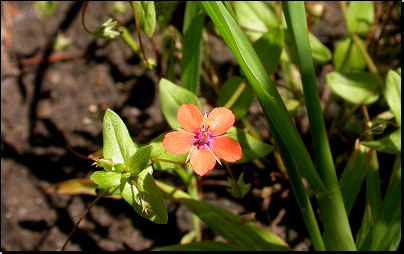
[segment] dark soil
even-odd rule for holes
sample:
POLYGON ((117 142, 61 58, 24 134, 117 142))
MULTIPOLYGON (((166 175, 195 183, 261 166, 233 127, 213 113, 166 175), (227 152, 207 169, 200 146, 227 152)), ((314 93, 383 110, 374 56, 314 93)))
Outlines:
MULTIPOLYGON (((56 250, 62 246, 77 221, 96 197, 88 195, 65 195, 44 192, 46 188, 61 181, 78 178, 89 178, 95 170, 91 161, 77 158, 66 146, 81 154, 88 155, 102 148, 102 118, 106 108, 110 108, 123 118, 135 142, 145 144, 158 135, 170 129, 161 112, 157 83, 162 75, 155 70, 143 70, 142 62, 121 39, 104 41, 86 33, 81 24, 82 2, 61 2, 53 15, 47 19, 37 17, 32 2, 2 2, 1 23, 1 250, 56 250), (63 52, 53 52, 52 46, 59 31, 73 41, 63 52)), ((235 176, 245 171, 245 180, 253 184, 251 192, 242 200, 233 198, 226 190, 226 185, 220 184, 227 179, 227 173, 222 167, 209 173, 204 179, 202 199, 238 214, 256 213, 256 222, 282 237, 292 248, 305 250, 310 248, 307 231, 289 184, 272 159, 263 158, 267 169, 259 169, 252 163, 234 166, 235 176), (269 209, 264 207, 265 202, 269 205, 269 209)), ((65 250, 147 250, 156 247, 179 243, 182 237, 192 229, 191 213, 184 206, 166 201, 169 217, 167 225, 157 225, 140 216, 125 201, 106 198, 102 198, 81 223, 65 250)), ((330 3, 325 23, 313 28, 313 32, 321 35, 320 40, 332 47, 332 43, 347 34, 336 3, 330 3)), ((236 62, 224 42, 210 35, 209 40, 212 55, 224 81, 236 62)), ((107 9, 112 2, 91 2, 87 10, 86 25, 91 31, 108 19, 107 9)), ((248 117, 262 133, 267 132, 267 126, 259 108, 259 104, 255 102, 248 117)), ((155 172, 155 178, 181 188, 185 187, 177 177, 164 172, 155 172)), ((178 5, 172 23, 181 31, 184 3, 178 5)), ((159 59, 148 37, 142 37, 148 57, 159 59)), ((133 17, 129 8, 123 18, 136 39, 133 17)), ((203 239, 222 240, 204 226, 203 239)), ((162 44, 157 36, 156 45, 162 44)), ((156 52, 161 55, 161 48, 156 52)))

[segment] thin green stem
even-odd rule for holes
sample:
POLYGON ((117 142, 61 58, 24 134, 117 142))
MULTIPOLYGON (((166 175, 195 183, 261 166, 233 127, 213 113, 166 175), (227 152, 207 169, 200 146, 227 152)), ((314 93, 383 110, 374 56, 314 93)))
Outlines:
MULTIPOLYGON (((350 36, 358 48, 365 59, 365 60, 370 72, 375 73, 373 74, 378 74, 378 72, 377 68, 369 54, 366 49, 361 42, 359 36, 355 33, 350 36)), ((347 18, 347 11, 348 13, 347 6, 347 2, 345 1, 339 1, 340 8, 346 22, 347 18)))
POLYGON ((241 191, 238 185, 238 182, 233 173, 231 170, 230 166, 229 165, 226 161, 223 161, 223 163, 231 178, 234 182, 236 186, 238 192, 241 197, 242 195, 241 191))
POLYGON ((345 20, 347 19, 347 1, 340 1, 338 2, 341 10, 341 12, 345 20))
POLYGON ((107 189, 99 195, 88 208, 84 213, 77 223, 76 224, 68 237, 66 241, 60 250, 63 251, 66 246, 68 242, 71 238, 77 228, 79 224, 84 218, 90 210, 98 201, 109 189, 107 189))
POLYGON ((354 42, 365 59, 365 60, 370 72, 377 74, 379 73, 377 68, 375 64, 364 46, 360 40, 359 36, 356 34, 352 34, 351 36, 354 42))
POLYGON ((139 55, 140 58, 143 58, 143 56, 141 52, 139 44, 138 44, 132 36, 129 31, 124 25, 120 24, 120 25, 117 29, 120 33, 121 31, 121 37, 126 44, 130 47, 135 54, 139 55))
MULTIPOLYGON (((189 163, 186 166, 186 170, 189 176, 189 181, 187 187, 187 191, 191 198, 197 200, 199 200, 197 177, 189 163)), ((194 214, 192 214, 192 218, 194 230, 196 233, 196 241, 199 242, 202 240, 201 223, 199 217, 194 214)))
POLYGON ((244 81, 240 83, 240 85, 233 94, 224 106, 225 107, 230 109, 234 104, 240 96, 246 87, 247 85, 245 81, 244 79, 244 81))
POLYGON ((244 117, 240 119, 244 125, 248 130, 247 130, 249 134, 253 136, 255 138, 261 141, 262 141, 262 139, 260 135, 256 132, 250 123, 249 123, 245 117, 244 117))

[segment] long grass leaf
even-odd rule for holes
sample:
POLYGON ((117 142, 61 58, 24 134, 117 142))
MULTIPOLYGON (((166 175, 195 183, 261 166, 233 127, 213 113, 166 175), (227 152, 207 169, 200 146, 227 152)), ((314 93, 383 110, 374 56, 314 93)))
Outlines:
MULTIPOLYGON (((288 116, 286 108, 279 94, 269 78, 257 55, 239 27, 226 10, 220 3, 204 2, 198 2, 212 19, 247 77, 261 103, 267 120, 278 147, 283 155, 283 161, 290 161, 291 166, 296 160, 304 173, 314 191, 319 195, 325 195, 328 191, 322 183, 318 175, 315 170, 311 160, 295 127, 288 116)), ((301 194, 297 196, 302 198, 298 204, 305 204, 301 211, 309 211, 303 214, 305 221, 314 221, 310 228, 315 232, 314 240, 319 239, 316 249, 323 249, 321 238, 318 233, 318 227, 311 212, 311 206, 306 193, 299 177, 294 177, 295 181, 300 181, 294 184, 294 190, 301 194)), ((288 169, 295 172, 287 174, 299 175, 296 165, 288 169)))
POLYGON ((201 63, 200 59, 201 55, 202 33, 204 18, 205 14, 192 2, 187 2, 186 5, 183 29, 182 33, 183 35, 183 46, 181 64, 181 86, 196 94, 199 86, 200 78, 200 71, 201 63))
POLYGON ((390 249, 391 245, 396 243, 398 234, 401 234, 401 167, 400 167, 389 189, 383 202, 373 228, 366 238, 360 249, 361 250, 386 250, 390 249))
POLYGON ((324 240, 328 249, 341 250, 355 250, 356 248, 351 231, 338 182, 325 127, 322 110, 319 97, 313 63, 305 14, 304 2, 287 1, 282 3, 286 20, 288 25, 288 32, 290 33, 296 53, 301 75, 305 99, 315 153, 317 163, 321 178, 327 188, 331 191, 330 196, 333 202, 328 202, 327 198, 323 199, 319 204, 325 230, 324 240), (331 239, 325 239, 327 237, 331 239))

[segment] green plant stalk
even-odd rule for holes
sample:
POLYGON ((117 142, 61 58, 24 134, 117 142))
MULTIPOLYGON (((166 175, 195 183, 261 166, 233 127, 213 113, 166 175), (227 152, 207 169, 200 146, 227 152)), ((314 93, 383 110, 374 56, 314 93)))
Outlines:
MULTIPOLYGON (((175 169, 174 170, 176 173, 183 181, 187 186, 187 190, 189 197, 193 199, 198 200, 198 196, 197 181, 196 176, 193 171, 190 165, 188 163, 186 166, 186 171, 181 167, 177 165, 175 165, 175 169)), ((201 226, 200 220, 196 215, 192 214, 193 225, 194 229, 193 231, 197 242, 202 241, 201 226)))
POLYGON ((360 249, 361 250, 387 250, 393 239, 400 235, 401 235, 401 166, 400 166, 389 189, 388 190, 384 199, 378 215, 374 223, 373 227, 367 236, 360 249))
MULTIPOLYGON (((189 176, 189 181, 187 184, 187 191, 191 198, 197 200, 198 200, 198 192, 197 177, 189 163, 187 164, 186 165, 186 169, 189 176)), ((202 240, 201 227, 201 222, 199 218, 199 217, 194 214, 192 214, 192 218, 194 230, 196 234, 196 241, 199 242, 202 240)))
POLYGON ((282 140, 279 140, 279 135, 274 135, 275 142, 279 147, 279 152, 281 156, 285 168, 289 178, 296 198, 304 220, 308 230, 311 240, 316 251, 322 251, 326 250, 324 244, 323 239, 316 220, 308 195, 303 183, 302 178, 297 168, 292 156, 288 153, 285 145, 282 140))
POLYGON ((262 141, 262 140, 261 136, 257 133, 253 127, 247 120, 245 117, 243 117, 240 119, 246 128, 247 128, 247 132, 251 135, 258 140, 262 141))
POLYGON ((287 1, 283 3, 285 16, 290 34, 296 50, 299 67, 301 75, 304 94, 312 136, 313 144, 321 179, 330 191, 330 200, 328 200, 328 196, 318 199, 321 212, 326 233, 325 235, 331 237, 332 241, 329 242, 331 246, 326 246, 335 249, 348 249, 352 250, 356 249, 345 208, 334 166, 322 112, 311 53, 304 7, 304 2, 287 1), (329 217, 329 219, 324 218, 329 217))
MULTIPOLYGON (((365 48, 363 46, 357 34, 352 34, 351 37, 354 42, 357 46, 360 51, 364 57, 367 65, 369 69, 369 71, 375 74, 378 74, 378 72, 377 68, 372 59, 365 48)), ((347 2, 345 1, 339 1, 340 8, 346 23, 347 17, 347 2)))
POLYGON ((371 211, 373 218, 376 218, 380 209, 382 201, 381 196, 381 182, 379 172, 379 166, 378 161, 377 154, 376 150, 371 150, 372 156, 368 171, 366 178, 366 199, 369 203, 371 210, 371 211))
POLYGON ((237 19, 235 14, 231 6, 230 1, 222 1, 222 2, 226 8, 229 12, 236 22, 237 22, 237 19))
POLYGON ((141 52, 140 47, 139 45, 131 35, 129 31, 125 26, 122 25, 117 28, 117 29, 120 33, 121 31, 121 36, 124 42, 131 48, 133 52, 141 58, 143 58, 143 56, 141 52))
POLYGON ((181 86, 187 89, 196 94, 199 86, 200 80, 201 54, 202 34, 204 18, 204 13, 199 11, 201 10, 192 2, 187 2, 186 5, 183 29, 182 33, 183 37, 183 46, 181 64, 181 86))
POLYGON ((370 72, 375 74, 379 74, 378 70, 376 66, 366 49, 361 42, 359 36, 356 34, 352 34, 351 36, 354 42, 362 54, 365 59, 365 60, 370 72))
POLYGON ((230 109, 240 96, 246 87, 247 85, 244 78, 244 80, 236 90, 224 106, 226 108, 230 109))

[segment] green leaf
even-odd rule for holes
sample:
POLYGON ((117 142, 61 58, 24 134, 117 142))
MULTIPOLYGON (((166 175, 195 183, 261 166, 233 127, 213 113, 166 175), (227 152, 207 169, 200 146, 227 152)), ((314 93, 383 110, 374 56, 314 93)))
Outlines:
POLYGON ((35 1, 34 4, 36 12, 36 13, 38 16, 42 16, 46 18, 50 17, 54 12, 58 4, 58 1, 35 1))
POLYGON ((381 84, 381 80, 376 76, 372 74, 368 73, 360 73, 342 74, 337 72, 334 72, 327 74, 326 79, 332 91, 344 99, 352 103, 357 104, 362 103, 362 102, 366 105, 372 104, 378 100, 380 95, 379 91, 377 89, 381 84))
POLYGON ((331 51, 323 44, 311 33, 309 33, 310 49, 311 47, 313 62, 315 66, 322 65, 330 61, 332 56, 331 51))
POLYGON ((281 54, 283 48, 284 38, 284 34, 283 30, 279 26, 271 29, 266 33, 264 34, 257 40, 252 45, 257 54, 266 70, 269 75, 273 73, 278 65, 281 54))
POLYGON ((273 150, 273 146, 270 145, 256 139, 249 134, 240 129, 233 127, 228 130, 232 134, 227 135, 239 142, 242 150, 242 158, 234 163, 237 164, 248 162, 265 156, 273 150))
POLYGON ((349 33, 351 34, 355 33, 362 36, 366 36, 368 33, 374 21, 375 17, 375 12, 374 3, 371 1, 350 1, 349 8, 347 12, 347 28, 349 33))
POLYGON ((372 156, 367 175, 366 180, 366 202, 368 202, 370 206, 372 213, 373 217, 377 217, 379 211, 381 206, 382 201, 381 194, 381 181, 379 171, 379 165, 378 161, 377 152, 374 150, 372 150, 372 156))
POLYGON ((107 109, 104 116, 103 123, 103 154, 105 158, 112 158, 113 164, 122 163, 128 165, 130 161, 131 156, 135 154, 136 150, 136 147, 125 125, 119 116, 114 112, 110 109, 107 109))
POLYGON ((237 18, 230 3, 230 1, 222 1, 222 2, 228 11, 232 16, 236 21, 237 19, 237 18))
POLYGON ((103 171, 98 171, 94 172, 91 176, 91 180, 95 183, 101 187, 106 189, 118 186, 122 183, 121 182, 122 173, 118 172, 111 171, 107 171, 101 170, 103 171))
POLYGON ((290 116, 295 116, 300 110, 300 104, 298 100, 297 99, 284 97, 282 95, 282 98, 284 102, 288 112, 290 116))
POLYGON ((396 72, 392 70, 391 69, 388 73, 385 85, 385 87, 384 91, 386 100, 390 108, 394 114, 395 116, 397 125, 401 126, 401 105, 402 107, 401 100, 401 76, 396 72))
POLYGON ((228 177, 228 181, 230 184, 230 189, 226 189, 230 194, 236 198, 244 198, 245 195, 250 191, 251 187, 251 183, 245 184, 243 177, 244 177, 244 172, 242 172, 239 177, 237 183, 234 182, 234 180, 228 177))
POLYGON ((372 141, 366 141, 360 142, 360 144, 373 149, 378 150, 376 151, 392 154, 397 154, 402 151, 401 150, 401 128, 398 129, 392 133, 380 139, 372 141))
POLYGON ((391 243, 390 241, 389 246, 387 246, 386 250, 389 251, 397 251, 401 243, 401 226, 398 230, 398 231, 392 238, 391 243))
MULTIPOLYGON (((105 194, 104 192, 104 196, 113 196, 113 198, 120 199, 122 199, 121 190, 121 185, 115 187, 109 188, 105 194)), ((105 191, 107 189, 101 187, 96 189, 96 194, 99 195, 105 191)))
POLYGON ((241 77, 237 76, 233 76, 226 81, 220 91, 219 97, 217 101, 217 107, 223 106, 228 107, 234 114, 236 119, 239 119, 243 117, 247 114, 248 110, 252 103, 254 98, 254 93, 252 87, 241 77), (229 108, 229 103, 231 105, 229 108))
POLYGON ((274 8, 271 4, 267 2, 253 1, 235 1, 231 3, 233 3, 234 11, 237 17, 238 21, 247 36, 251 41, 255 41, 265 33, 269 31, 270 29, 279 27, 279 22, 274 8))
POLYGON ((183 55, 181 61, 181 86, 196 94, 200 83, 201 55, 202 34, 204 19, 205 15, 195 3, 191 2, 187 2, 186 5, 183 29, 182 33, 183 35, 183 47, 182 51, 183 55))
POLYGON ((130 159, 128 163, 128 167, 130 168, 130 172, 132 176, 134 176, 138 174, 144 169, 145 169, 149 161, 151 153, 153 146, 150 145, 139 148, 137 151, 130 159))
POLYGON ((201 242, 195 242, 187 244, 178 244, 161 247, 155 248, 154 247, 153 251, 241 251, 241 249, 235 246, 226 243, 210 241, 203 241, 201 242))
MULTIPOLYGON (((154 1, 135 1, 136 9, 136 11, 138 18, 139 25, 146 35, 150 37, 153 35, 155 28, 156 22, 156 18, 154 1)), ((130 2, 130 4, 133 8, 132 2, 130 2)))
POLYGON ((383 251, 392 249, 398 247, 397 242, 397 237, 401 237, 401 167, 400 167, 389 189, 383 202, 379 213, 376 219, 373 227, 367 236, 359 250, 361 251, 365 250, 369 251, 383 251))
MULTIPOLYGON (((339 41, 336 46, 334 51, 333 58, 333 64, 336 71, 343 73, 350 73, 363 71, 366 67, 366 61, 363 55, 360 51, 358 47, 352 40, 349 36, 339 41)), ((366 47, 365 42, 361 39, 359 39, 362 44, 365 49, 366 47)))
POLYGON ((181 155, 176 155, 169 152, 162 146, 162 142, 164 139, 164 137, 168 132, 160 135, 151 141, 150 145, 152 145, 153 149, 150 156, 153 162, 153 168, 156 170, 165 170, 173 168, 175 164, 180 164, 184 164, 186 160, 187 156, 187 154, 181 155), (166 161, 171 161, 176 163, 174 164, 172 163, 166 162, 166 161), (164 161, 160 161, 162 160, 166 160, 164 161))
MULTIPOLYGON (((314 65, 319 65, 324 64, 330 61, 332 56, 331 51, 316 38, 312 33, 308 33, 309 42, 311 51, 312 60, 314 65)), ((289 32, 288 29, 285 29, 285 42, 287 46, 291 51, 291 55, 285 54, 287 52, 284 52, 284 59, 288 61, 291 61, 287 58, 291 57, 293 62, 297 64, 297 61, 296 50, 291 37, 289 32)))
POLYGON ((219 207, 200 201, 189 199, 181 199, 180 202, 184 204, 189 209, 217 234, 226 239, 230 244, 238 247, 244 250, 290 250, 286 244, 279 238, 270 232, 259 227, 252 222, 245 222, 241 217, 219 207))
POLYGON ((143 170, 141 173, 131 179, 126 180, 121 189, 122 196, 135 210, 138 213, 142 216, 158 224, 166 224, 168 219, 167 211, 165 205, 165 204, 160 192, 157 187, 153 177, 152 177, 147 170, 143 170))
POLYGON ((371 230, 373 226, 373 218, 371 210, 371 206, 368 204, 367 203, 365 210, 361 226, 358 233, 356 240, 356 246, 358 250, 361 248, 364 241, 371 230))
POLYGON ((169 125, 173 128, 181 128, 177 120, 177 112, 179 108, 182 104, 186 104, 188 103, 196 105, 200 109, 201 109, 199 101, 195 94, 184 88, 178 86, 166 79, 162 78, 160 81, 159 86, 160 101, 163 114, 165 117, 169 125))
POLYGON ((356 198, 359 193, 362 183, 366 176, 370 163, 371 155, 366 147, 359 145, 359 147, 355 149, 354 153, 350 157, 346 167, 343 172, 339 181, 340 186, 342 195, 348 216, 355 202, 356 198))

